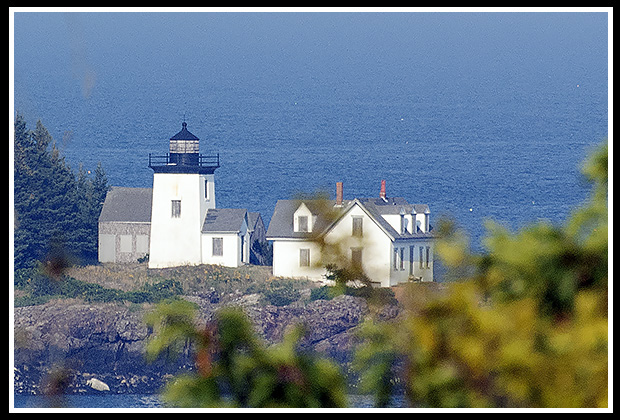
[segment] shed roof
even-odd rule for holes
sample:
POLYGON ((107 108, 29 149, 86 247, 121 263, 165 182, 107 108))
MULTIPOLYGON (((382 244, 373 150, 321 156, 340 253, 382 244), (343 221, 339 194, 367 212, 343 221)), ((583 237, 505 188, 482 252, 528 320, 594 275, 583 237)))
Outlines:
POLYGON ((152 188, 146 188, 112 187, 108 192, 99 218, 99 222, 134 222, 151 223, 152 196, 152 188))
POLYGON ((260 220, 262 224, 262 218, 259 212, 248 212, 248 225, 251 230, 253 230, 260 219, 260 220))
POLYGON ((221 232, 226 232, 235 233, 241 231, 244 219, 246 219, 247 209, 209 209, 207 212, 202 229, 202 233, 221 232))

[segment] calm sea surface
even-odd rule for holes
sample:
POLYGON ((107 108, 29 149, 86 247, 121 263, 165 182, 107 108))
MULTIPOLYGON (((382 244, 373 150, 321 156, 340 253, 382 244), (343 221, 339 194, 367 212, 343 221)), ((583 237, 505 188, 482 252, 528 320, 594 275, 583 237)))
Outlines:
MULTIPOLYGON (((157 395, 145 394, 107 394, 105 395, 68 395, 64 397, 63 403, 63 408, 140 408, 144 409, 165 407, 157 395)), ((35 395, 15 395, 14 400, 14 408, 46 408, 50 407, 50 402, 45 396, 35 395)))
MULTIPOLYGON (((64 408, 106 409, 119 408, 135 408, 142 409, 167 408, 158 396, 153 394, 116 394, 94 395, 66 395, 64 401, 64 408)), ((37 395, 33 396, 19 395, 15 395, 14 404, 14 408, 44 408, 49 407, 49 401, 46 397, 37 395)), ((350 395, 348 398, 350 408, 373 408, 373 397, 362 395, 350 395)), ((401 407, 404 401, 403 397, 395 397, 392 402, 392 408, 401 407)))
POLYGON ((489 217, 515 230, 527 223, 542 219, 560 223, 587 196, 588 188, 580 178, 578 167, 588 152, 607 137, 607 14, 601 13, 31 13, 15 13, 14 106, 32 129, 39 118, 55 139, 70 166, 92 169, 101 161, 112 186, 152 187, 152 172, 148 167, 148 153, 167 153, 168 139, 179 131, 184 118, 190 131, 200 138, 201 154, 220 153, 221 168, 216 171, 217 206, 259 210, 267 226, 277 200, 302 192, 328 191, 334 197, 336 182, 343 181, 345 198, 378 196, 381 179, 387 180, 387 195, 406 197, 410 202, 430 204, 433 219, 447 214, 468 231, 476 248, 484 234, 483 221, 489 217))

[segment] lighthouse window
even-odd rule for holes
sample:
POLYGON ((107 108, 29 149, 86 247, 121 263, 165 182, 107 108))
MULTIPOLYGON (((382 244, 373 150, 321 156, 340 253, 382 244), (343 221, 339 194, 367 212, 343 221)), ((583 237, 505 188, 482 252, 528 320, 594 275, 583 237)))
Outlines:
POLYGON ((171 217, 174 218, 180 218, 181 214, 181 200, 172 200, 171 203, 172 203, 171 210, 171 217))

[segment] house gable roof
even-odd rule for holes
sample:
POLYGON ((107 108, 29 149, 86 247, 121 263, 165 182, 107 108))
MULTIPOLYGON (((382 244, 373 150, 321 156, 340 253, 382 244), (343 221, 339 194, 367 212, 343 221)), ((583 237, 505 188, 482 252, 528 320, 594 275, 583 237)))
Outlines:
POLYGON ((369 198, 358 199, 363 208, 365 208, 368 213, 372 214, 374 219, 392 239, 405 239, 427 237, 434 237, 431 225, 431 232, 427 233, 419 231, 415 233, 398 233, 382 215, 390 215, 411 214, 413 210, 418 214, 430 212, 428 205, 424 204, 409 204, 404 198, 398 197, 393 197, 386 200, 381 199, 369 198))
POLYGON ((146 188, 112 187, 106 196, 99 218, 99 222, 120 222, 151 223, 152 198, 152 188, 146 188))
POLYGON ((344 211, 347 207, 348 203, 339 208, 334 206, 336 201, 330 200, 278 200, 268 227, 266 236, 269 238, 285 238, 308 239, 316 237, 317 233, 321 233, 332 223, 327 220, 340 216, 340 212, 344 211), (293 216, 303 203, 309 210, 312 214, 318 216, 313 224, 312 232, 295 232, 293 216))
POLYGON ((414 208, 417 213, 423 213, 428 210, 428 206, 424 204, 409 204, 404 198, 396 197, 385 200, 378 198, 363 198, 352 200, 344 200, 342 207, 337 207, 335 200, 303 200, 303 202, 317 218, 311 233, 305 232, 294 232, 293 215, 300 206, 300 200, 278 200, 267 231, 267 238, 271 240, 276 239, 310 239, 326 233, 344 217, 357 204, 380 228, 391 240, 427 237, 432 237, 433 233, 424 233, 420 232, 413 234, 409 233, 399 234, 382 215, 400 214, 403 209, 409 215, 414 208), (325 217, 326 212, 330 214, 325 217))
POLYGON ((202 233, 236 233, 241 231, 244 219, 247 223, 247 209, 208 209, 202 228, 202 233))

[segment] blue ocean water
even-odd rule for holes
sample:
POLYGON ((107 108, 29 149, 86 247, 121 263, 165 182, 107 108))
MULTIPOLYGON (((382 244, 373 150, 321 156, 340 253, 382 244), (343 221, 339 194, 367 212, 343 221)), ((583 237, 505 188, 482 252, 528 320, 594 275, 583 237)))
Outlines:
MULTIPOLYGON (((84 395, 78 394, 67 395, 62 397, 60 408, 76 409, 80 408, 87 409, 137 408, 140 409, 165 408, 165 406, 157 394, 88 394, 84 395)), ((14 408, 21 409, 33 409, 52 408, 50 401, 46 396, 38 395, 14 395, 14 408)))
POLYGON ((387 181, 387 194, 430 205, 433 220, 448 215, 469 232, 475 249, 484 233, 483 222, 489 217, 515 230, 530 222, 545 219, 559 224, 587 196, 588 188, 579 175, 579 166, 590 150, 605 140, 608 130, 608 30, 606 13, 14 13, 14 110, 23 114, 31 129, 39 119, 51 133, 70 165, 93 169, 101 161, 112 186, 151 187, 153 173, 148 167, 148 153, 166 153, 168 140, 186 119, 189 130, 201 139, 201 154, 220 153, 221 167, 215 172, 218 207, 241 207, 260 212, 267 225, 277 201, 301 192, 327 191, 334 196, 336 182, 343 181, 345 198, 377 196, 382 178, 387 181))
MULTIPOLYGON (((77 394, 63 396, 62 404, 61 408, 76 409, 121 409, 125 408, 140 409, 147 409, 168 408, 157 394, 89 394, 85 395, 77 394)), ((50 407, 50 402, 45 396, 39 395, 14 395, 14 408, 21 409, 34 409, 50 407)), ((349 395, 347 399, 350 408, 372 408, 374 403, 373 397, 368 395, 349 395)), ((403 407, 405 403, 403 396, 396 396, 392 399, 391 408, 403 407)))

